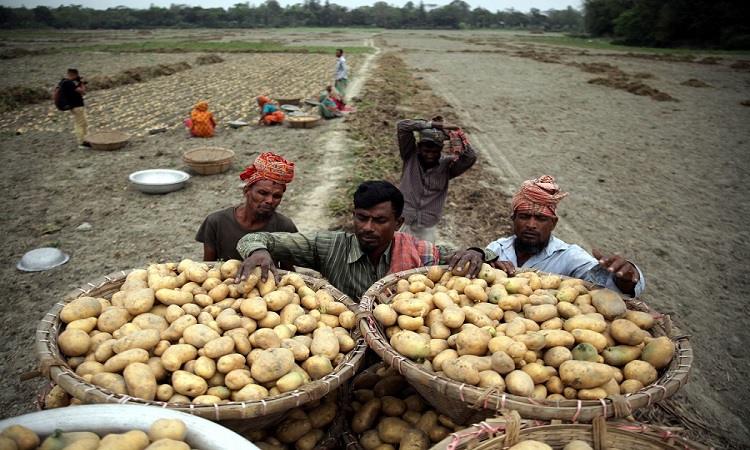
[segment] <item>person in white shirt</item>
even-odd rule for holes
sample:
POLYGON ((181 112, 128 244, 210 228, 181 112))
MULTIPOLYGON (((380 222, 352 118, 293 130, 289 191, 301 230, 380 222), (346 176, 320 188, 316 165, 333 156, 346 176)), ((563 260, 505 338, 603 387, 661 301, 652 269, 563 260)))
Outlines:
POLYGON ((491 243, 486 247, 500 255, 494 266, 503 270, 510 276, 515 275, 515 267, 537 269, 543 271, 582 279, 631 296, 638 296, 645 287, 645 280, 641 271, 634 264, 617 254, 605 256, 597 249, 593 248, 591 255, 577 245, 569 244, 551 235, 557 223, 557 203, 567 196, 551 176, 545 175, 538 179, 524 181, 520 190, 513 196, 511 217, 514 236, 499 239, 491 243))
POLYGON ((337 59, 335 68, 334 73, 334 86, 345 99, 346 94, 346 90, 348 82, 348 72, 346 60, 344 56, 344 49, 336 49, 336 55, 337 59))

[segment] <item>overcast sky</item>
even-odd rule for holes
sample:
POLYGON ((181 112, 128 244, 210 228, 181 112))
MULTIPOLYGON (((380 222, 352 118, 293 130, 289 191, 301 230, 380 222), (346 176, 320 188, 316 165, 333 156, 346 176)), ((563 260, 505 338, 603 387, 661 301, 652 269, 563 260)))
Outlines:
MULTIPOLYGON (((152 5, 159 7, 168 7, 172 4, 179 4, 207 8, 220 7, 226 9, 238 3, 247 3, 252 6, 258 6, 266 2, 264 1, 214 0, 184 0, 180 1, 166 0, 13 0, 0 0, 0 5, 10 7, 22 7, 33 8, 40 5, 55 8, 62 5, 80 5, 87 8, 102 9, 113 8, 119 6, 126 6, 133 9, 147 9, 152 5)), ((513 9, 523 12, 528 12, 532 7, 543 11, 551 9, 563 10, 570 6, 579 9, 583 0, 464 0, 472 9, 480 6, 492 12, 513 9)), ((372 6, 376 0, 328 0, 332 4, 337 4, 351 9, 362 6, 372 6)), ((424 0, 425 5, 443 6, 451 3, 451 0, 424 0)), ((297 4, 303 4, 305 0, 278 0, 282 6, 297 4)), ((398 7, 403 7, 407 0, 400 0, 396 1, 385 1, 389 4, 398 7)), ((419 5, 419 0, 412 0, 415 5, 419 5)), ((324 4, 326 0, 320 0, 319 4, 324 4)))

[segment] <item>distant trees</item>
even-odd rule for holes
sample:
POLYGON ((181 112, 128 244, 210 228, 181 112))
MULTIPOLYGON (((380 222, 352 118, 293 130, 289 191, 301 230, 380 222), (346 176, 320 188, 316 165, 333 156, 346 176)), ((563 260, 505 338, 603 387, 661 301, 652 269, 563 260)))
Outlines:
POLYGON ((394 29, 414 29, 427 28, 436 29, 485 28, 519 28, 532 27, 545 30, 566 30, 583 32, 583 14, 572 8, 562 11, 551 10, 543 12, 535 8, 526 14, 515 10, 493 11, 480 7, 472 10, 469 4, 462 0, 454 0, 446 6, 435 7, 421 0, 417 3, 410 1, 400 8, 392 6, 385 1, 374 1, 372 5, 350 9, 327 0, 308 0, 283 8, 277 0, 268 0, 257 5, 250 2, 237 3, 226 9, 193 7, 181 4, 173 4, 168 8, 152 6, 141 10, 122 7, 97 10, 70 5, 53 8, 40 6, 33 9, 0 6, 0 24, 4 29, 17 28, 90 29, 121 29, 166 27, 257 28, 308 27, 376 27, 394 29))
POLYGON ((704 47, 714 47, 726 49, 750 49, 750 3, 746 0, 584 0, 584 18, 586 29, 591 35, 613 37, 623 44, 663 47, 685 46, 704 47))

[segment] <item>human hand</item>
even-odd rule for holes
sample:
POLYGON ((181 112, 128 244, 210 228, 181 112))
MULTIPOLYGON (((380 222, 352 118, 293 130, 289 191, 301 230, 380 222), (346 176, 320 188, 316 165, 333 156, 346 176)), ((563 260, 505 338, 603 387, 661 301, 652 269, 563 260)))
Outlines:
POLYGON ((265 282, 268 278, 268 272, 271 271, 274 276, 278 273, 273 260, 268 250, 260 249, 255 251, 241 263, 237 270, 237 274, 239 281, 243 281, 248 278, 252 271, 256 267, 260 267, 261 271, 261 281, 265 282))
POLYGON ((436 122, 442 122, 444 121, 444 117, 441 115, 437 115, 432 118, 431 117, 431 121, 436 122))
POLYGON ((454 253, 451 257, 448 266, 448 271, 458 267, 460 271, 468 264, 468 269, 464 275, 468 278, 475 278, 479 272, 484 262, 482 252, 474 249, 468 249, 464 250, 460 250, 454 253))
POLYGON ((461 128, 457 125, 453 124, 445 122, 444 121, 442 128, 442 129, 447 130, 458 130, 461 128))
POLYGON ((503 261, 497 260, 491 264, 496 268, 502 270, 510 277, 514 276, 516 272, 514 264, 509 261, 503 261))
POLYGON ((602 252, 597 248, 593 248, 592 253, 593 257, 598 260, 599 264, 607 271, 614 274, 616 278, 624 282, 636 284, 639 280, 640 276, 635 266, 619 255, 615 254, 604 256, 602 252))

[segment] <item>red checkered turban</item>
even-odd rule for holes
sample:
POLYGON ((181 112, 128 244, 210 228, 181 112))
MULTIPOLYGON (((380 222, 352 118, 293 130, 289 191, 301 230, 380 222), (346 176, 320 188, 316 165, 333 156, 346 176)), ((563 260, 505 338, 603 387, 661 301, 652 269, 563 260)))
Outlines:
POLYGON ((266 152, 257 157, 252 166, 248 167, 240 176, 242 180, 247 182, 247 186, 251 185, 258 181, 265 179, 281 184, 285 185, 293 180, 294 174, 294 163, 287 160, 271 152, 266 152))
POLYGON ((557 203, 570 194, 562 193, 559 185, 554 182, 554 178, 548 175, 544 175, 538 179, 524 181, 519 191, 517 191, 512 199, 512 215, 515 211, 522 210, 528 210, 551 217, 556 217, 556 213, 557 203))

